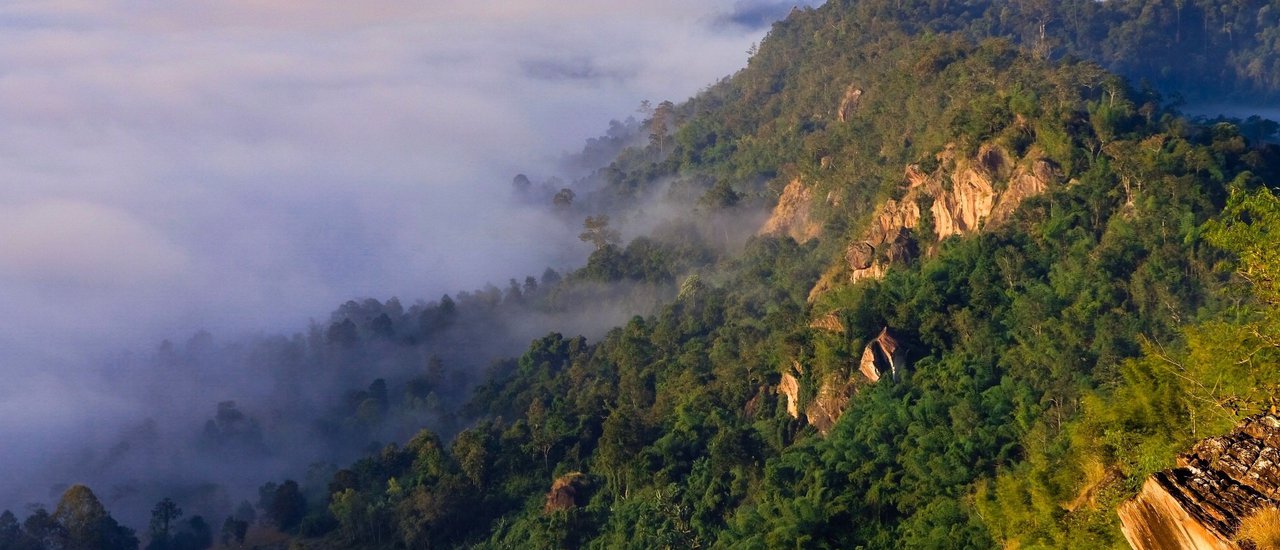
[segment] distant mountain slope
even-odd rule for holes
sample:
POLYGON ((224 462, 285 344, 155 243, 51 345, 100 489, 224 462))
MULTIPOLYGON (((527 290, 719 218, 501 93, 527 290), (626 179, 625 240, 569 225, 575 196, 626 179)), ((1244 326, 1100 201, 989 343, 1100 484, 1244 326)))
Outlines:
MULTIPOLYGON (((686 103, 661 105, 641 125, 650 137, 579 183, 590 203, 619 214, 653 193, 691 197, 685 221, 698 228, 769 203, 786 186, 789 219, 803 229, 792 233, 777 223, 739 249, 684 264, 678 296, 651 316, 639 316, 594 342, 553 333, 536 341, 517 362, 501 364, 465 411, 479 422, 448 445, 425 432, 404 448, 389 447, 335 474, 327 508, 313 508, 313 525, 335 524, 308 534, 332 544, 578 547, 980 547, 1021 543, 1093 547, 1123 544, 1112 504, 1141 472, 1082 451, 1069 459, 1046 453, 1073 444, 1064 429, 1083 415, 1085 399, 1106 399, 1127 361, 1142 356, 1142 341, 1175 341, 1184 320, 1225 312, 1228 279, 1214 266, 1229 256, 1201 240, 1201 228, 1221 211, 1230 192, 1275 180, 1280 153, 1249 142, 1234 125, 1196 126, 1163 109, 1157 95, 1137 89, 1092 63, 1052 61, 1008 41, 922 32, 919 25, 875 18, 873 2, 800 11, 776 26, 746 69, 686 103), (861 242, 875 213, 890 200, 916 208, 912 222, 898 227, 919 253, 892 260, 879 278, 837 279, 809 302, 822 270, 849 262, 849 246, 861 242), (1059 464, 1069 478, 1012 477, 1046 463, 1059 464)), ((602 244, 579 276, 613 281, 616 262, 682 254, 680 233, 659 231, 633 252, 602 244)))

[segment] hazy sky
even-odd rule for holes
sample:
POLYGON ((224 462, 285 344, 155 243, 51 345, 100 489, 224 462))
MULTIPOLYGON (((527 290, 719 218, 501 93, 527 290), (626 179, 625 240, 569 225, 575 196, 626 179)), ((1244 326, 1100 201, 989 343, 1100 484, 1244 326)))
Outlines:
POLYGON ((680 101, 745 64, 745 52, 793 3, 661 0, 626 1, 548 0, 440 2, 237 0, 162 2, 103 0, 22 0, 0 3, 0 178, 0 360, 9 372, 35 364, 42 368, 106 345, 133 349, 194 331, 297 330, 348 298, 400 296, 408 302, 569 263, 580 246, 571 234, 538 234, 537 213, 505 209, 510 179, 517 171, 549 176, 550 161, 633 112, 642 99, 680 101))

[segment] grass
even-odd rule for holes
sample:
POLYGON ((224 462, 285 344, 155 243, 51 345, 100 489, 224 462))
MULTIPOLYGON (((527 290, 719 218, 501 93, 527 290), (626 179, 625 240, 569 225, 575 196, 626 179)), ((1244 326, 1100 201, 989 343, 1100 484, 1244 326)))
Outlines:
POLYGON ((1258 550, 1280 550, 1280 508, 1269 507, 1260 509, 1242 520, 1236 535, 1237 542, 1249 541, 1253 543, 1258 550))

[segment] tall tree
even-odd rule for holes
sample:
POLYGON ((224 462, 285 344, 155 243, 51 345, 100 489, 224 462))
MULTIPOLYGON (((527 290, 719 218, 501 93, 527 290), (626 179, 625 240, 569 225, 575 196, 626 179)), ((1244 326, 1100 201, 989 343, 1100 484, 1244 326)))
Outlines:
POLYGON ((590 216, 585 219, 583 223, 584 231, 579 235, 579 239, 592 244, 597 251, 611 244, 618 244, 621 240, 621 236, 618 231, 609 227, 609 216, 602 214, 597 216, 590 216))
POLYGON ((62 496, 52 517, 65 528, 65 541, 62 545, 66 550, 79 549, 137 549, 138 541, 132 529, 121 526, 112 518, 92 491, 86 486, 77 484, 69 488, 62 496))
POLYGON ((153 507, 150 523, 150 530, 151 542, 147 548, 158 547, 155 545, 167 545, 171 539, 171 527, 184 513, 170 498, 166 497, 153 507))
POLYGON ((299 525, 306 512, 306 502, 297 483, 292 480, 287 480, 275 489, 270 508, 267 510, 267 514, 281 531, 291 531, 299 525))

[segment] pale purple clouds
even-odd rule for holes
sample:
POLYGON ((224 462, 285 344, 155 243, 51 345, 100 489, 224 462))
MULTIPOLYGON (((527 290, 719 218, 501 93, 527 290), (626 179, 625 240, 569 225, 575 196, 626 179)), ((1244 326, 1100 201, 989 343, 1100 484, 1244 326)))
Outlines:
MULTIPOLYGON (((266 329, 320 315, 338 301, 360 295, 426 297, 573 261, 580 252, 570 234, 537 235, 538 214, 507 209, 505 183, 519 170, 548 175, 551 159, 605 129, 608 119, 628 116, 641 99, 682 99, 745 63, 745 51, 763 29, 722 29, 717 23, 745 6, 728 2, 388 2, 290 1, 146 2, 68 1, 9 2, 0 7, 0 121, 0 211, 8 220, 0 224, 0 302, 31 308, 27 326, 56 334, 63 327, 43 311, 105 302, 111 312, 109 337, 125 336, 128 345, 205 326, 217 329, 266 329), (167 307, 119 309, 147 294, 167 307), (63 303, 63 297, 91 293, 89 302, 63 303)), ((82 310, 88 324, 103 312, 82 310)), ((75 340, 99 340, 91 329, 75 340)))

